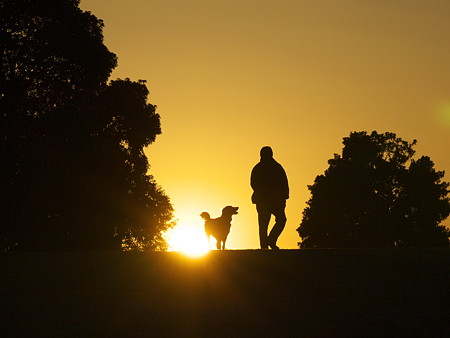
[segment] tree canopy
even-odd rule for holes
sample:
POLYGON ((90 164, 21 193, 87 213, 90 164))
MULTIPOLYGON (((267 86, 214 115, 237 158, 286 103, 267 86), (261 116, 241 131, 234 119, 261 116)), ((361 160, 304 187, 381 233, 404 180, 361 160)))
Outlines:
POLYGON ((103 43, 103 22, 90 13, 80 10, 78 0, 0 0, 0 37, 2 52, 0 79, 0 108, 3 175, 1 184, 2 198, 0 237, 0 249, 43 250, 76 250, 163 249, 167 246, 161 234, 173 224, 173 209, 169 199, 148 172, 149 164, 143 148, 150 145, 161 132, 160 119, 155 106, 147 102, 148 90, 144 81, 118 80, 108 83, 108 79, 117 64, 117 58, 103 43))
POLYGON ((324 174, 316 177, 313 185, 308 186, 311 196, 304 211, 300 226, 297 230, 302 239, 301 248, 358 247, 406 247, 429 246, 448 246, 450 233, 441 223, 450 214, 449 183, 442 181, 445 172, 435 170, 433 162, 426 156, 414 160, 416 141, 406 142, 392 133, 380 134, 374 131, 370 134, 364 131, 351 133, 349 137, 344 138, 342 155, 335 154, 333 158, 328 161, 329 167, 324 174))

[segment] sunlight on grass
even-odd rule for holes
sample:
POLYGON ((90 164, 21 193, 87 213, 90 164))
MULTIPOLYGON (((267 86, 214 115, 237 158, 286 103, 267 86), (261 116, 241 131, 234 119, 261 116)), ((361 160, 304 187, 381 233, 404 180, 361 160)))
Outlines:
POLYGON ((204 256, 210 251, 208 243, 204 233, 201 229, 190 226, 179 225, 167 232, 166 236, 169 246, 169 251, 174 251, 179 252, 189 257, 194 258, 199 258, 204 256))

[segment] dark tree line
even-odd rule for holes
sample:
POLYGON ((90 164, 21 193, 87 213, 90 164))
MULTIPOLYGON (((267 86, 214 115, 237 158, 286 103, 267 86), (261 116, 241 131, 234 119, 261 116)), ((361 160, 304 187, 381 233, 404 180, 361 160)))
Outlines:
POLYGON ((328 161, 329 167, 324 174, 316 177, 314 184, 308 187, 312 195, 303 213, 303 219, 297 231, 302 239, 301 248, 338 247, 406 247, 429 246, 448 246, 450 233, 441 223, 450 214, 449 183, 443 182, 444 172, 435 170, 433 162, 426 156, 413 160, 415 142, 406 142, 392 133, 377 134, 379 133, 354 132, 343 140, 344 147, 341 155, 336 154, 328 161))
POLYGON ((90 13, 79 9, 79 0, 0 0, 0 42, 1 46, 0 99, 2 173, 1 188, 2 194, 1 207, 0 250, 77 250, 164 249, 166 245, 161 233, 173 224, 173 209, 169 199, 148 173, 149 165, 143 149, 154 141, 161 132, 160 119, 155 106, 147 102, 148 91, 144 81, 133 82, 128 79, 106 82, 117 63, 117 58, 103 43, 103 22, 90 13))

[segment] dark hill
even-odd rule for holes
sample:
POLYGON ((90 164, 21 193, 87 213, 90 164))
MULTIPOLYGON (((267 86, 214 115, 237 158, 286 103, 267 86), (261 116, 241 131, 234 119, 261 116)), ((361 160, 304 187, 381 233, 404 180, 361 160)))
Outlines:
POLYGON ((257 250, 212 252, 204 259, 192 260, 175 253, 13 253, 0 255, 0 289, 1 321, 0 336, 60 336, 95 337, 116 336, 194 337, 285 336, 325 337, 352 336, 420 336, 425 337, 450 336, 450 249, 413 249, 407 250, 296 250, 262 251, 257 250))

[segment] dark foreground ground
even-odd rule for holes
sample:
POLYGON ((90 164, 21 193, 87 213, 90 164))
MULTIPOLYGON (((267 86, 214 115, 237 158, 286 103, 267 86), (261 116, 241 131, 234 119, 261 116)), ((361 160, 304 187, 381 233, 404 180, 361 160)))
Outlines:
POLYGON ((175 253, 148 253, 144 254, 114 253, 18 253, 0 255, 0 336, 48 337, 55 336, 100 337, 186 337, 245 337, 256 336, 288 337, 368 337, 450 337, 450 250, 422 249, 418 250, 322 250, 240 251, 212 252, 205 258, 197 260, 188 259, 175 253))

